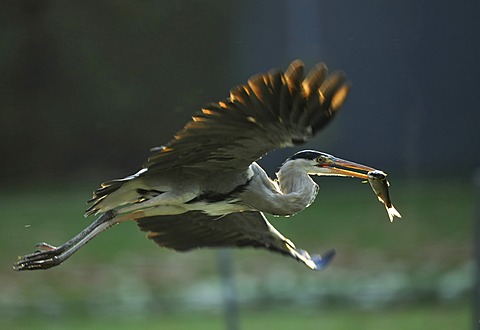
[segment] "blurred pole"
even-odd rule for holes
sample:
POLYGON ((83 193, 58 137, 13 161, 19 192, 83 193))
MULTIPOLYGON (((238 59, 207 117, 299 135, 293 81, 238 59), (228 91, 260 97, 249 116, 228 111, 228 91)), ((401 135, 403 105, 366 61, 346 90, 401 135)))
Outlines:
POLYGON ((219 266, 222 284, 223 300, 224 309, 225 313, 226 327, 227 330, 239 330, 239 320, 238 303, 237 294, 234 281, 233 261, 232 252, 230 249, 221 249, 218 254, 219 256, 219 266))
POLYGON ((473 329, 480 329, 480 167, 474 172, 474 227, 475 225, 474 232, 474 283, 473 312, 473 329))

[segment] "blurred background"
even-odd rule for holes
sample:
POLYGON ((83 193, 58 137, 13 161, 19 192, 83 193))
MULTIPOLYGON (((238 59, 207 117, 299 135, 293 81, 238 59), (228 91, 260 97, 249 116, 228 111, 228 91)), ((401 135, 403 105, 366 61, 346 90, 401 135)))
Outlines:
MULTIPOLYGON (((306 1, 94 1, 71 2, 30 0, 0 3, 0 242, 0 323, 11 328, 102 328, 224 329, 226 299, 234 306, 230 322, 244 329, 319 329, 416 329, 420 328, 455 329, 475 327, 477 307, 473 307, 474 269, 473 251, 475 191, 472 177, 480 162, 479 69, 479 1, 306 1), (287 258, 254 249, 228 251, 202 250, 184 254, 160 249, 145 238, 133 223, 120 225, 98 237, 62 266, 46 271, 15 273, 11 267, 17 256, 32 252, 34 243, 46 241, 57 246, 70 238, 92 221, 82 217, 86 201, 101 182, 135 173, 147 158, 149 148, 166 143, 203 104, 227 98, 230 88, 247 80, 252 74, 286 66, 298 57, 309 67, 322 60, 333 70, 343 69, 354 84, 346 104, 334 123, 304 148, 314 148, 389 172, 392 198, 403 219, 390 223, 383 207, 368 187, 355 180, 328 178, 316 180, 322 188, 315 204, 294 218, 271 218, 273 224, 300 247, 317 253, 335 247, 338 256, 325 271, 315 273, 287 258), (221 259, 227 262, 232 272, 228 289, 221 275, 221 259)), ((283 160, 297 150, 288 148, 262 158, 261 163, 272 176, 283 160)))

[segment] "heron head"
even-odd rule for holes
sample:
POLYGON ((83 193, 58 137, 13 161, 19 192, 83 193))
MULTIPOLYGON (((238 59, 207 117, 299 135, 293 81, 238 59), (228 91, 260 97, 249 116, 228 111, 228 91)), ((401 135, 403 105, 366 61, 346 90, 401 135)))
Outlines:
POLYGON ((367 173, 376 170, 373 168, 342 159, 329 154, 313 150, 303 150, 295 154, 286 161, 287 162, 293 161, 296 165, 304 168, 309 175, 328 176, 335 176, 356 177, 364 180, 368 179, 367 173))

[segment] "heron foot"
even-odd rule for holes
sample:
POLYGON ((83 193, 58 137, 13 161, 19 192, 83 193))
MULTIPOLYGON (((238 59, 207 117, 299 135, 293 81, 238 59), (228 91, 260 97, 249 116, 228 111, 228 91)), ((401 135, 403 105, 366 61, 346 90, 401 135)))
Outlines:
POLYGON ((103 214, 87 227, 74 237, 59 247, 54 246, 44 242, 36 245, 37 251, 19 258, 19 260, 13 265, 13 269, 18 271, 25 270, 47 269, 59 265, 71 256, 83 246, 97 235, 112 226, 120 222, 115 218, 118 213, 114 210, 110 210, 103 214))
POLYGON ((52 245, 45 243, 40 243, 36 245, 37 250, 36 252, 19 257, 19 261, 18 261, 13 265, 13 269, 18 271, 25 270, 47 269, 55 266, 60 264, 63 260, 58 257, 65 252, 65 248, 60 247, 56 247, 52 245))

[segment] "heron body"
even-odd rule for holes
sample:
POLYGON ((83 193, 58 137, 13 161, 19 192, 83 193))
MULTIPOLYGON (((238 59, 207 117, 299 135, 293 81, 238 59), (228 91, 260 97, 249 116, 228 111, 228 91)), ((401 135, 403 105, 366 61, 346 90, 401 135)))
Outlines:
POLYGON ((60 264, 98 234, 115 224, 130 220, 136 221, 141 229, 148 232, 148 237, 161 246, 181 251, 204 247, 246 246, 263 248, 293 257, 312 269, 323 269, 333 257, 333 252, 312 256, 306 251, 296 248, 294 244, 275 229, 265 218, 264 213, 289 217, 308 207, 316 198, 319 187, 312 179, 312 175, 329 175, 368 178, 364 173, 375 169, 312 150, 300 151, 285 161, 273 180, 255 161, 267 153, 275 149, 303 144, 312 138, 331 121, 346 99, 350 84, 343 72, 328 73, 325 64, 318 64, 304 77, 304 64, 296 59, 285 71, 275 70, 254 76, 245 84, 233 88, 226 100, 207 105, 184 126, 166 146, 155 148, 141 170, 135 174, 122 179, 105 182, 94 193, 85 216, 98 215, 97 220, 69 241, 58 247, 43 243, 37 245, 40 251, 24 256, 13 267, 18 270, 46 269, 60 264))

